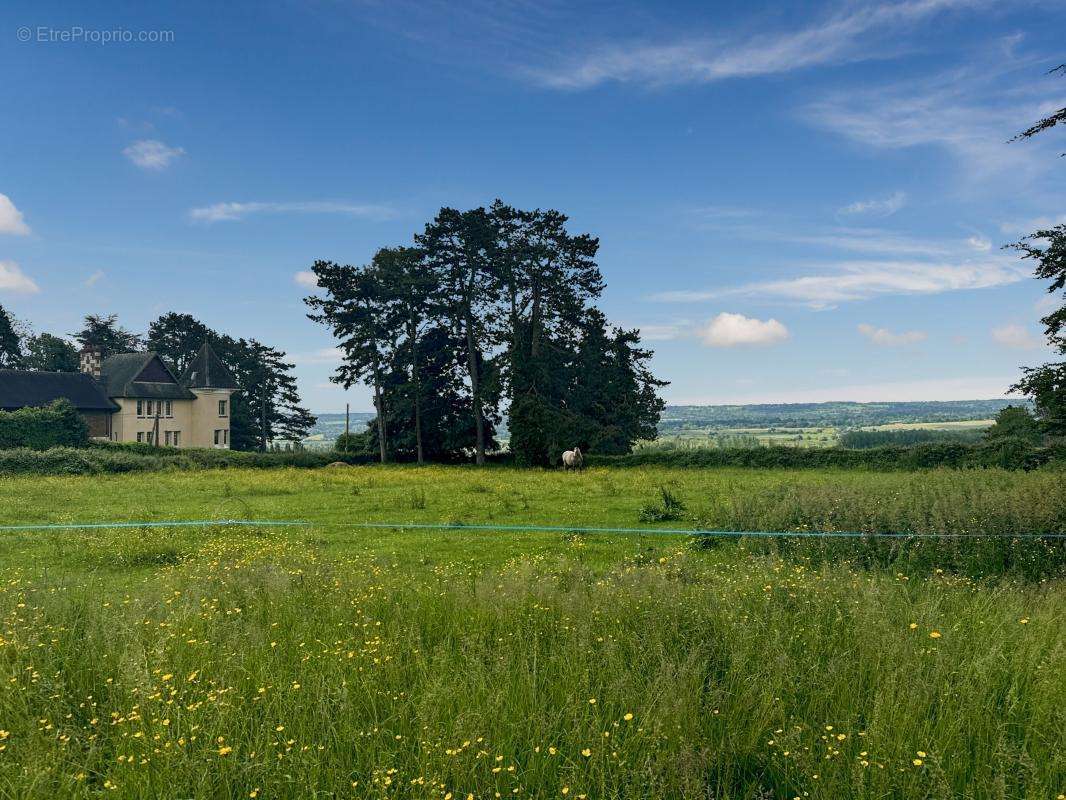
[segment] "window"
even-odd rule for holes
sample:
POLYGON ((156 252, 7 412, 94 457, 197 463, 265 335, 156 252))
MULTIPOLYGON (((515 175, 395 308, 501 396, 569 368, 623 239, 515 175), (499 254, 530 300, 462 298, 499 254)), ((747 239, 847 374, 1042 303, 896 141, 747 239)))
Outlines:
POLYGON ((144 440, 144 433, 142 432, 138 432, 137 435, 137 439, 136 437, 137 442, 143 442, 144 440))
POLYGON ((136 405, 136 412, 138 417, 144 417, 144 411, 143 400, 137 400, 136 405))
POLYGON ((172 442, 172 431, 166 430, 164 438, 166 446, 171 446, 172 442))
POLYGON ((146 440, 149 445, 154 444, 154 432, 149 430, 146 434, 146 440))
POLYGON ((165 416, 169 418, 173 417, 172 408, 172 401, 168 400, 165 403, 165 416))
POLYGON ((223 433, 223 442, 226 446, 227 445, 229 444, 229 430, 224 428, 223 433))
POLYGON ((227 400, 218 400, 218 417, 225 417, 227 414, 227 400))
POLYGON ((150 400, 147 403, 147 407, 146 412, 148 417, 153 416, 154 410, 154 402, 150 400))
POLYGON ((173 431, 173 443, 174 447, 180 447, 180 431, 173 431))
POLYGON ((217 447, 221 442, 221 438, 222 430, 216 429, 214 432, 214 443, 217 447))

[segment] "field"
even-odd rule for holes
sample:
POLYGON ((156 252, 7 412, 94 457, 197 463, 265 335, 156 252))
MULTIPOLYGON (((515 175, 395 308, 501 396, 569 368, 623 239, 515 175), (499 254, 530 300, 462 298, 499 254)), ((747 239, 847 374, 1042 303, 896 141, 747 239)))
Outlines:
POLYGON ((1 533, 0 545, 0 797, 231 798, 540 798, 1056 798, 1066 791, 1066 586, 1033 567, 1062 556, 1043 544, 1004 550, 987 538, 878 552, 848 540, 783 544, 753 538, 693 541, 674 535, 577 533, 572 527, 649 525, 754 530, 899 530, 978 535, 1066 531, 1066 498, 1059 473, 998 471, 856 472, 636 469, 593 469, 577 474, 490 468, 359 467, 306 470, 170 472, 70 478, 8 478, 0 482, 0 523, 238 518, 307 520, 299 527, 106 528, 1 533), (382 521, 558 525, 554 532, 355 528, 353 522, 382 521))

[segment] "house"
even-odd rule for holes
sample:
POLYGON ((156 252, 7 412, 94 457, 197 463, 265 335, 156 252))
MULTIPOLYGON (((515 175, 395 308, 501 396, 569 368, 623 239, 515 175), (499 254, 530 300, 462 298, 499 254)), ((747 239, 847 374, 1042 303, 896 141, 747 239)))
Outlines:
POLYGON ((27 406, 43 406, 61 398, 68 399, 86 420, 92 437, 114 441, 139 442, 175 447, 229 448, 231 396, 236 387, 235 379, 206 341, 179 379, 158 355, 150 352, 118 354, 103 358, 98 350, 88 347, 80 353, 81 373, 60 373, 0 370, 0 410, 13 410, 27 406))

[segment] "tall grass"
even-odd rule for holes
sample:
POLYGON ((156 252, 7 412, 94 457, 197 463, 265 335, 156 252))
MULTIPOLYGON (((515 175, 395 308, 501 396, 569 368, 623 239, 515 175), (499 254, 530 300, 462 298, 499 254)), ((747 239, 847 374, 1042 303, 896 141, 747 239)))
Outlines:
POLYGON ((864 798, 1052 798, 1064 790, 1066 710, 1066 593, 1061 582, 984 581, 943 572, 923 577, 754 549, 745 543, 696 550, 679 537, 352 530, 345 521, 374 519, 633 524, 643 504, 670 496, 687 510, 725 523, 852 524, 860 513, 873 524, 959 526, 1055 524, 1065 502, 1045 475, 1017 473, 832 474, 593 469, 581 474, 461 469, 355 468, 323 471, 234 471, 9 481, 0 485, 0 521, 236 515, 309 518, 314 525, 290 529, 122 529, 4 534, 0 552, 0 796, 467 798, 521 797, 864 798))

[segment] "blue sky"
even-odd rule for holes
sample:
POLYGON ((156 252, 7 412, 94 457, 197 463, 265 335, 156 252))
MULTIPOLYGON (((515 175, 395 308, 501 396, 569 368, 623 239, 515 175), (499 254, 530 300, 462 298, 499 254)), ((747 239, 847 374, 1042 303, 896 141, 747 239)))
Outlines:
POLYGON ((318 258, 363 264, 379 246, 405 243, 442 204, 468 208, 500 198, 516 206, 557 208, 570 215, 572 229, 601 237, 600 263, 609 285, 602 304, 613 321, 643 329, 670 402, 783 402, 1001 397, 1021 365, 1047 360, 1037 320, 1049 306, 1028 265, 1000 248, 1039 223, 1066 219, 1066 143, 1056 130, 1028 143, 1006 141, 1043 112, 1066 105, 1066 80, 1043 74, 1065 59, 1066 5, 1004 0, 906 0, 902 2, 632 3, 476 2, 56 3, 15 1, 0 9, 0 303, 40 331, 70 332, 85 313, 118 313, 124 325, 141 331, 162 311, 189 312, 217 329, 281 346, 296 360, 301 390, 313 410, 369 409, 368 393, 327 383, 337 359, 329 333, 304 318, 302 273, 318 258))

